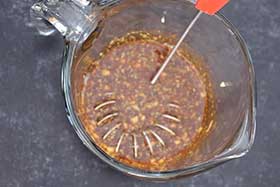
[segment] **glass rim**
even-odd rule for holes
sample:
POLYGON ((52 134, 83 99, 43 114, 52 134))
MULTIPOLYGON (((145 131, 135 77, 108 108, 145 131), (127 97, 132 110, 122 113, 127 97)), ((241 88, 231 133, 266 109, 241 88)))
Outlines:
POLYGON ((88 147, 93 153, 106 163, 112 167, 126 174, 141 178, 159 181, 172 179, 185 176, 193 175, 211 168, 230 160, 242 157, 249 151, 253 144, 255 138, 256 130, 256 99, 257 95, 256 90, 256 81, 254 69, 252 59, 249 50, 245 41, 239 32, 231 22, 224 16, 220 13, 217 13, 214 17, 222 22, 229 32, 233 33, 236 39, 239 44, 244 56, 245 56, 244 63, 247 63, 250 77, 250 84, 249 84, 251 93, 250 94, 251 99, 250 106, 249 110, 251 117, 250 121, 245 124, 241 124, 241 128, 246 125, 250 125, 249 130, 250 128, 249 139, 245 149, 244 147, 240 152, 236 153, 232 153, 228 155, 223 152, 215 157, 207 161, 200 163, 181 169, 159 172, 148 171, 142 170, 125 165, 119 162, 108 155, 99 148, 91 139, 86 132, 81 122, 76 114, 74 109, 72 95, 71 90, 71 68, 73 61, 74 55, 77 48, 79 42, 67 42, 65 46, 64 53, 63 63, 62 68, 62 88, 65 101, 65 105, 68 119, 77 134, 82 141, 84 145, 88 147))

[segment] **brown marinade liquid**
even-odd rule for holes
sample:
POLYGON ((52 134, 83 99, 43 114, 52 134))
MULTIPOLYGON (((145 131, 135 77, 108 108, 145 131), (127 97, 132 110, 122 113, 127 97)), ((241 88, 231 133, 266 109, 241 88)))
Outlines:
POLYGON ((79 62, 89 65, 81 78, 73 79, 81 85, 74 95, 78 115, 92 141, 106 153, 122 163, 132 167, 152 171, 164 171, 174 169, 188 157, 189 153, 193 152, 214 126, 215 104, 208 73, 200 59, 192 56, 186 48, 178 51, 155 85, 149 84, 152 78, 160 67, 171 50, 171 40, 160 35, 154 35, 143 32, 132 32, 120 38, 114 39, 100 54, 98 59, 92 59, 90 53, 81 57, 79 62))

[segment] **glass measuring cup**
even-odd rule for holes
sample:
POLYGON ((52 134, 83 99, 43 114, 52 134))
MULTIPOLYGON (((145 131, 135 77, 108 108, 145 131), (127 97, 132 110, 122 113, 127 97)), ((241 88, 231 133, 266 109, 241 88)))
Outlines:
POLYGON ((77 59, 84 51, 92 49, 96 55, 113 39, 124 35, 132 31, 144 31, 152 33, 161 33, 165 35, 174 35, 179 37, 196 12, 192 2, 184 0, 124 0, 120 1, 116 0, 99 1, 75 0, 69 1, 48 0, 34 4, 31 10, 32 19, 41 34, 50 35, 57 29, 66 39, 62 71, 62 86, 65 98, 68 119, 84 144, 101 159, 113 167, 127 174, 146 179, 157 180, 166 180, 184 176, 192 175, 210 168, 229 160, 245 155, 251 147, 254 140, 256 124, 255 119, 255 76, 249 52, 242 38, 238 32, 226 18, 219 14, 212 16, 203 15, 196 24, 188 37, 184 42, 197 54, 203 58, 203 62, 208 66, 210 74, 213 80, 213 87, 216 99, 217 117, 215 127, 191 157, 187 158, 185 164, 173 170, 154 172, 141 170, 127 166, 113 159, 101 150, 87 134, 77 114, 73 92, 78 89, 73 83, 75 77, 82 73, 85 64, 78 63, 77 59))

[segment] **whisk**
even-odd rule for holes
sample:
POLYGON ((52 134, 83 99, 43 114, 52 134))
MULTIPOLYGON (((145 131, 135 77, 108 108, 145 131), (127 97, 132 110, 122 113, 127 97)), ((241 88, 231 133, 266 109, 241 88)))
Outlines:
POLYGON ((186 29, 182 36, 181 36, 179 40, 168 56, 163 64, 156 74, 153 78, 151 82, 151 84, 155 84, 159 78, 161 74, 165 69, 174 55, 181 44, 188 34, 199 18, 201 14, 205 13, 209 15, 213 15, 225 6, 229 1, 230 0, 197 0, 195 6, 198 11, 197 13, 186 29))

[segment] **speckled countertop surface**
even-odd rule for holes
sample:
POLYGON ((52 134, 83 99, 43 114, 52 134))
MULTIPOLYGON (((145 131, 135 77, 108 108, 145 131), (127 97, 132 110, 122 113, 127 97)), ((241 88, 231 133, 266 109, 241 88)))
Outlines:
POLYGON ((147 186, 162 186, 170 187, 177 186, 200 187, 204 186, 211 187, 275 187, 280 185, 280 149, 279 145, 280 139, 280 54, 280 0, 235 0, 223 10, 224 14, 237 26, 249 45, 255 65, 258 84, 258 96, 257 137, 253 148, 247 156, 241 159, 233 161, 195 177, 173 182, 162 184, 147 183, 124 175, 110 168, 93 155, 83 146, 65 117, 63 98, 61 94, 60 79, 61 56, 63 49, 63 40, 58 34, 49 38, 38 36, 33 29, 29 27, 29 8, 36 0, 0 0, 0 7, 0 187, 51 187, 114 186, 128 187, 147 186))

